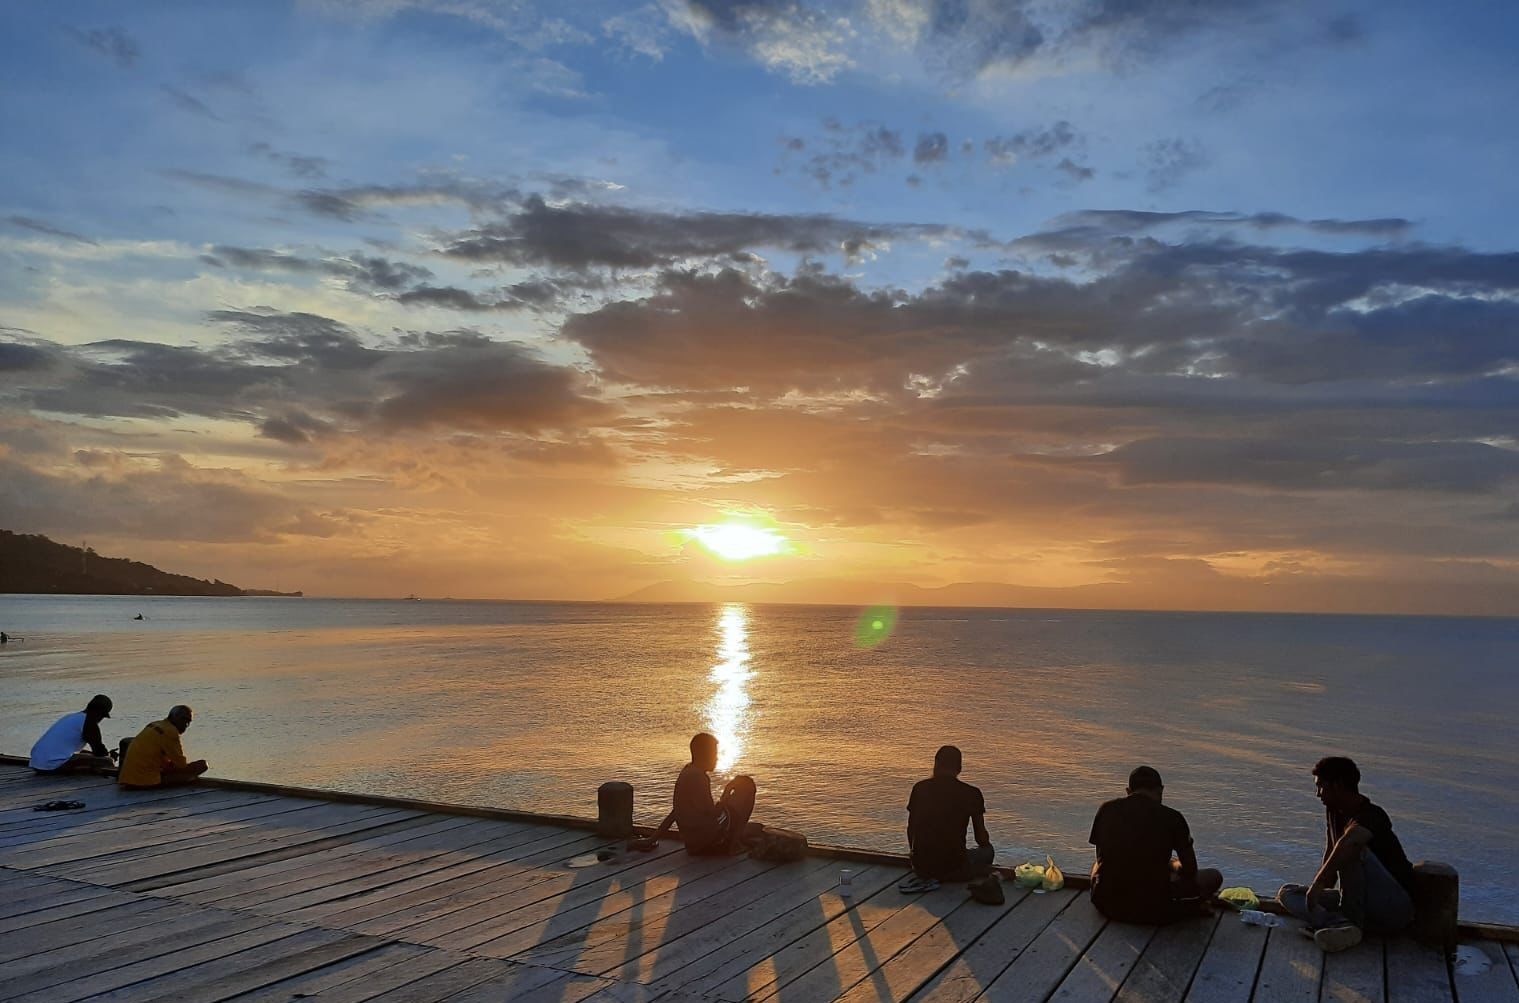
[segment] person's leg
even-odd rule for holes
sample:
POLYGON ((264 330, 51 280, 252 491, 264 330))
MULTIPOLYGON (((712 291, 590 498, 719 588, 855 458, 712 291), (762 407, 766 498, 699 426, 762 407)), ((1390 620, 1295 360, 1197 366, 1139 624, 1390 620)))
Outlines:
POLYGON ((1212 901, 1223 887, 1223 877, 1219 869, 1203 868, 1198 871, 1195 881, 1202 898, 1207 901, 1212 901))
POLYGON ((56 772, 61 773, 87 772, 92 771, 115 770, 115 763, 107 756, 96 756, 90 753, 83 752, 74 754, 71 758, 58 768, 56 772))
POLYGON ((970 876, 967 880, 974 880, 985 876, 990 873, 995 855, 995 849, 991 847, 976 846, 967 850, 966 866, 970 876))
POLYGON ((194 783, 207 771, 208 767, 204 760, 189 763, 184 769, 166 769, 162 771, 159 787, 177 786, 194 783))
POLYGON ((752 777, 741 775, 732 779, 727 786, 722 800, 728 819, 728 838, 730 851, 736 850, 747 832, 748 823, 756 805, 757 789, 752 777))
POLYGON ((1359 877, 1361 883, 1362 915, 1364 927, 1374 932, 1387 934, 1400 932, 1413 922, 1414 909, 1411 897, 1390 873, 1375 854, 1368 849, 1363 851, 1359 877))
POLYGON ((1323 892, 1317 901, 1310 906, 1306 899, 1307 886, 1299 884, 1282 885, 1276 897, 1277 904, 1288 914, 1315 925, 1321 925, 1324 919, 1340 922, 1344 922, 1345 917, 1340 914, 1340 896, 1337 890, 1328 890, 1323 892))

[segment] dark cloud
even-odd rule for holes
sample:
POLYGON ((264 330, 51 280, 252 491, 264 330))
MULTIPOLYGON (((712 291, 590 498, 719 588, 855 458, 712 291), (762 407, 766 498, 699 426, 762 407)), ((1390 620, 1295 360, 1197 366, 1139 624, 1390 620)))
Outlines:
POLYGON ((293 177, 305 180, 313 180, 325 177, 329 161, 321 157, 295 154, 275 149, 267 142, 257 142, 248 147, 250 153, 278 166, 293 177))
POLYGON ((1276 212, 1245 213, 1190 210, 1167 212, 1132 210, 1084 210, 1063 215, 1055 221, 1059 226, 1073 228, 1091 227, 1121 232, 1143 232, 1171 225, 1219 226, 1223 227, 1238 226, 1261 230, 1293 228, 1329 235, 1393 238, 1406 236, 1414 226, 1410 220, 1392 217, 1356 220, 1328 219, 1304 219, 1276 212))
POLYGON ((137 42, 118 26, 85 30, 70 28, 66 29, 70 35, 82 44, 111 60, 124 69, 133 67, 139 58, 141 50, 137 42))
POLYGON ((215 245, 203 259, 214 266, 254 270, 326 275, 343 279, 356 291, 395 293, 428 281, 434 276, 431 270, 422 266, 361 253, 321 258, 314 258, 268 249, 215 245))
POLYGON ((949 158, 949 146, 947 136, 941 132, 934 132, 920 135, 914 148, 913 160, 915 164, 922 165, 941 162, 949 158))
POLYGON ((85 244, 95 245, 97 242, 74 232, 60 228, 46 222, 29 217, 17 215, 8 216, 6 221, 12 225, 39 233, 85 244))
POLYGON ((1078 182, 1092 179, 1095 175, 1095 170, 1089 167, 1078 164, 1067 157, 1061 159, 1056 165, 1055 169, 1065 174, 1073 180, 1078 182))
POLYGON ((719 258, 763 247, 799 254, 855 253, 868 246, 896 238, 909 239, 953 235, 954 229, 940 226, 864 224, 822 215, 771 215, 752 213, 670 213, 588 204, 550 205, 535 196, 505 219, 458 234, 442 248, 444 254, 461 260, 519 265, 541 265, 564 269, 609 268, 651 268, 693 258, 719 258))
POLYGON ((994 165, 1009 166, 1025 159, 1039 160, 1084 147, 1084 141, 1068 121, 1060 120, 1048 126, 1027 129, 1007 136, 990 138, 983 142, 983 148, 994 165))
POLYGON ((259 424, 259 436, 292 445, 304 444, 332 430, 332 425, 301 410, 295 409, 281 415, 268 417, 259 424))
POLYGON ((1158 193, 1173 187, 1185 177, 1206 165, 1208 159, 1201 146, 1194 141, 1174 137, 1152 141, 1144 146, 1141 156, 1149 191, 1158 193))
POLYGON ((199 98, 180 88, 165 84, 160 86, 160 90, 178 107, 183 111, 218 122, 222 121, 221 117, 199 98))
POLYGON ((422 351, 390 359, 380 378, 395 391, 377 405, 376 414, 386 425, 406 427, 447 427, 481 429, 505 429, 530 433, 577 425, 604 413, 604 406, 583 395, 580 376, 572 369, 548 363, 523 347, 499 342, 422 351))
MULTIPOLYGON (((846 127, 835 119, 825 120, 823 134, 812 141, 812 153, 800 161, 791 161, 803 175, 825 190, 853 185, 862 175, 877 173, 893 162, 902 160, 907 155, 901 132, 877 123, 863 123, 846 127)), ((788 154, 800 152, 808 148, 806 141, 796 136, 784 141, 783 145, 788 154)))
POLYGON ((32 345, 6 341, 0 341, 0 374, 9 373, 35 372, 49 368, 53 363, 52 353, 32 345))

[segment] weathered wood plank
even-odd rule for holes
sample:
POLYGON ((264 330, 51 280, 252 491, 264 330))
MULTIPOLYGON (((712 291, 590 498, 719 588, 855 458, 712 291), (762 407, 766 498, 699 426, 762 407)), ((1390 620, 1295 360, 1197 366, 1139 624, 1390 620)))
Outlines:
POLYGON ((1451 976, 1457 1003, 1519 1003, 1519 980, 1510 966, 1503 944, 1488 941, 1464 944, 1463 949, 1480 951, 1488 958, 1489 966, 1486 972, 1470 975, 1457 971, 1451 976))
POLYGON ((448 998, 489 980, 510 975, 515 970, 511 963, 496 959, 473 958, 371 998, 376 1003, 431 1003, 448 998))
POLYGON ((1389 1003, 1414 1003, 1436 1003, 1453 1000, 1449 976, 1445 959, 1440 949, 1420 944, 1407 937, 1389 938, 1386 943, 1387 984, 1389 1003))
POLYGON ((1251 998, 1267 940, 1268 928, 1246 925, 1235 917, 1223 916, 1196 973, 1186 999, 1190 1003, 1247 1003, 1251 998))
MULTIPOLYGON (((141 998, 144 1003, 183 1003, 187 999, 212 1003, 265 987, 286 978, 318 970, 330 964, 370 953, 381 946, 382 942, 348 934, 326 943, 314 943, 301 949, 288 949, 249 965, 245 956, 234 955, 230 964, 223 962, 209 962, 198 967, 201 976, 188 984, 182 983, 169 990, 141 998)), ((296 938, 291 938, 284 946, 291 948, 296 938)), ((181 974, 188 976, 193 969, 181 974)))
POLYGON ((373 979, 382 972, 399 965, 413 964, 434 949, 391 942, 382 944, 371 951, 339 960, 309 971, 290 976, 238 995, 236 1003, 288 1003, 292 1000, 311 997, 326 999, 326 993, 359 980, 373 979))
POLYGON ((714 950, 664 976, 656 985, 663 989, 698 995, 723 983, 753 966, 756 960, 770 957, 775 952, 828 923, 859 902, 867 899, 900 880, 907 872, 896 868, 867 867, 856 871, 853 878, 853 895, 847 899, 840 896, 836 884, 810 899, 769 919, 757 928, 738 936, 729 936, 714 950))
POLYGON ((1170 925, 1157 931, 1115 997, 1115 1003, 1179 1003, 1184 997, 1219 922, 1219 916, 1170 925))
MULTIPOLYGON (((384 967, 361 978, 347 981, 323 990, 315 998, 322 1003, 365 1003, 395 989, 413 984, 436 974, 458 966, 470 960, 465 954, 423 948, 428 952, 397 964, 384 967)), ((289 997, 278 997, 284 1003, 289 997)))
POLYGON ((1155 934, 1155 928, 1110 921, 1082 955, 1051 997, 1052 1003, 1105 1003, 1113 999, 1155 934))
POLYGON ((1107 923, 1085 894, 1079 894, 1006 969, 992 980, 980 998, 1005 1003, 1019 1003, 1044 1000, 1054 992, 1107 923))
POLYGON ((1385 945, 1381 937, 1367 937, 1362 943, 1353 949, 1325 956, 1323 978, 1320 995, 1321 1003, 1386 1003, 1385 968, 1385 945))
POLYGON ((93 917, 114 910, 128 910, 116 918, 144 911, 162 910, 166 903, 139 898, 121 893, 112 894, 49 907, 0 921, 0 934, 4 935, 0 948, 0 960, 5 960, 12 945, 19 943, 28 935, 57 936, 59 930, 77 926, 83 921, 79 917, 93 917))
POLYGON ((1293 925, 1270 929, 1254 995, 1257 999, 1285 1003, 1318 1003, 1325 955, 1311 940, 1304 936, 1293 925))
POLYGON ((913 1000, 937 1003, 965 1003, 978 997, 988 985, 1022 954, 1063 910, 1077 899, 1077 892, 1066 890, 1035 896, 1026 889, 1009 886, 1008 893, 1014 907, 980 938, 966 949, 913 996, 913 1000))

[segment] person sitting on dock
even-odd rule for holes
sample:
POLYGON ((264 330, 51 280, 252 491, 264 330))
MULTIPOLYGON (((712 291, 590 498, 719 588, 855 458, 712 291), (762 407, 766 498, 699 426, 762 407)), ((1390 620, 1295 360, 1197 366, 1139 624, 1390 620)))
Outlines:
POLYGON ((963 758, 959 747, 947 745, 936 750, 932 777, 917 782, 912 789, 908 805, 909 818, 907 834, 913 871, 920 878, 932 881, 971 881, 989 874, 996 851, 984 823, 985 803, 980 789, 959 780, 963 758), (973 849, 966 849, 967 827, 973 827, 976 845, 973 849))
POLYGON ((1383 934, 1399 932, 1412 922, 1414 871, 1385 811, 1359 792, 1360 770, 1350 757, 1332 756, 1321 759, 1313 768, 1318 798, 1325 808, 1327 838, 1323 861, 1311 885, 1284 884, 1277 895, 1278 903, 1288 912, 1309 923, 1316 943, 1326 952, 1341 951, 1360 943, 1364 929, 1383 934))
POLYGON ((1207 914, 1207 907, 1224 883, 1218 869, 1199 869, 1188 824, 1182 813, 1162 803, 1164 787, 1158 770, 1141 765, 1130 772, 1125 797, 1104 802, 1095 816, 1089 839, 1096 851, 1091 876, 1091 901, 1104 916, 1120 922, 1160 925, 1207 914))
POLYGON ((712 799, 710 773, 717 768, 718 740, 708 733, 698 733, 690 741, 691 761, 681 770, 674 787, 672 811, 661 823, 654 836, 656 840, 667 833, 672 825, 678 827, 688 853, 696 855, 723 855, 738 852, 756 802, 757 789, 753 779, 745 775, 734 776, 725 786, 721 796, 715 803, 712 799))
POLYGON ((105 695, 95 695, 84 710, 63 716, 40 737, 31 749, 29 764, 35 772, 45 774, 60 774, 81 771, 107 772, 116 766, 102 740, 100 721, 110 716, 112 701, 105 695))
POLYGON ((185 705, 175 705, 164 720, 149 724, 128 744, 122 758, 118 782, 125 789, 151 789, 192 783, 208 770, 205 760, 187 762, 180 737, 192 721, 192 709, 185 705))

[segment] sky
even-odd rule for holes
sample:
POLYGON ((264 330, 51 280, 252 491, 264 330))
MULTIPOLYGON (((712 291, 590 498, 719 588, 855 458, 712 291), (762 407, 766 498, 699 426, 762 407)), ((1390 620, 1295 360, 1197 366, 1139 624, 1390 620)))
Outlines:
POLYGON ((0 25, 0 525, 199 576, 323 595, 603 599, 638 593, 720 598, 733 584, 792 583, 775 596, 853 602, 903 593, 961 599, 1171 607, 1402 609, 1519 613, 1519 135, 1505 110, 1519 106, 1513 5, 1192 0, 858 0, 536 4, 483 0, 4 4, 0 25))

